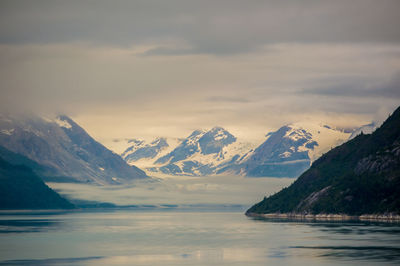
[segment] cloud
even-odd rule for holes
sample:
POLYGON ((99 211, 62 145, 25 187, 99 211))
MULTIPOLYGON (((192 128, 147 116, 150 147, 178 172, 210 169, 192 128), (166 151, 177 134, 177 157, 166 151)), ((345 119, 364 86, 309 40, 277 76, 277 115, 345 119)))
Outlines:
POLYGON ((377 82, 375 81, 369 82, 363 79, 360 80, 360 77, 338 76, 331 77, 322 81, 323 85, 320 84, 318 87, 303 89, 297 93, 302 93, 318 95, 324 96, 345 97, 368 98, 372 97, 385 98, 400 98, 400 72, 394 74, 389 80, 377 82))
POLYGON ((206 101, 211 102, 218 102, 235 103, 246 103, 253 102, 245 96, 240 97, 232 96, 213 96, 205 99, 206 101))
POLYGON ((179 55, 183 55, 196 54, 195 50, 190 48, 172 48, 162 47, 158 47, 149 50, 142 53, 143 56, 158 56, 179 55))
POLYGON ((284 43, 356 43, 360 42, 375 43, 400 43, 400 32, 398 31, 400 2, 396 0, 310 1, 273 0, 269 1, 200 1, 173 0, 167 1, 159 0, 137 1, 116 0, 111 2, 106 0, 90 1, 67 1, 47 0, 27 1, 0 1, 0 42, 4 44, 38 44, 84 42, 99 45, 129 47, 139 45, 158 45, 149 54, 173 55, 191 53, 196 54, 201 53, 218 55, 251 52, 269 44, 284 43), (161 44, 172 41, 179 44, 186 43, 190 49, 179 46, 166 49, 161 44))
POLYGON ((119 0, 113 1, 5 0, 0 2, 0 111, 52 112, 69 114, 75 118, 98 139, 149 136, 155 134, 180 137, 197 128, 209 128, 217 125, 225 127, 237 135, 257 135, 263 137, 268 130, 273 130, 286 123, 310 118, 345 123, 369 122, 385 106, 392 111, 399 103, 398 77, 400 70, 400 0, 306 1, 243 1, 229 0, 215 1, 159 0, 137 1, 119 0))
POLYGON ((120 47, 94 46, 87 43, 63 44, 33 45, 0 45, 0 77, 2 81, 0 88, 0 111, 19 111, 49 113, 66 113, 74 118, 97 139, 165 136, 181 137, 198 128, 225 127, 238 137, 262 138, 267 131, 276 129, 284 124, 305 119, 319 119, 333 125, 339 121, 350 126, 370 121, 384 105, 391 111, 398 105, 397 77, 400 70, 400 62, 396 52, 400 49, 397 45, 365 44, 334 45, 328 44, 277 44, 256 52, 221 57, 199 54, 191 55, 141 56, 154 46, 120 47), (370 90, 361 97, 356 97, 366 89, 370 90), (384 87, 386 93, 379 93, 384 87))

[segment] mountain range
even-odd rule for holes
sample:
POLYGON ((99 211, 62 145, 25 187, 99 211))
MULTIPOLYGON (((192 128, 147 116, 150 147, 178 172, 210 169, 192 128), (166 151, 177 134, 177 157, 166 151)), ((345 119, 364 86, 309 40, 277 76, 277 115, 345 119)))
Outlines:
POLYGON ((179 139, 177 138, 168 138, 160 137, 148 142, 136 139, 124 140, 127 147, 120 155, 129 163, 136 165, 144 169, 151 175, 188 175, 199 176, 215 174, 217 169, 237 158, 238 154, 244 154, 250 150, 254 145, 247 143, 237 141, 237 138, 226 130, 220 127, 215 127, 210 130, 194 130, 188 137, 179 139))
POLYGON ((6 156, 12 156, 16 160, 23 160, 46 181, 61 182, 81 182, 99 184, 118 184, 125 183, 138 178, 147 178, 145 172, 134 166, 129 165, 117 154, 107 149, 101 144, 93 139, 87 132, 71 119, 66 116, 59 116, 51 119, 34 116, 15 117, 8 115, 0 115, 0 155, 6 156), (9 154, 7 150, 25 157, 30 160, 30 162, 9 154))
POLYGON ((195 130, 188 137, 180 139, 174 139, 159 137, 148 142, 138 139, 116 140, 110 148, 118 146, 121 155, 128 163, 136 165, 147 171, 151 175, 191 175, 195 176, 214 175, 237 175, 257 177, 263 176, 280 177, 296 177, 310 166, 311 162, 333 147, 346 141, 350 136, 352 132, 347 132, 324 125, 305 122, 286 125, 276 131, 268 133, 262 143, 251 143, 239 140, 232 134, 222 127, 215 127, 209 130, 195 130), (125 149, 121 152, 122 142, 126 143, 125 149))
POLYGON ((194 176, 217 175, 238 175, 254 177, 268 176, 273 177, 295 177, 310 167, 312 162, 326 152, 360 132, 371 130, 375 125, 367 125, 353 132, 345 131, 322 124, 317 124, 308 122, 294 123, 283 126, 276 131, 268 133, 260 143, 248 142, 239 139, 222 127, 215 127, 209 130, 195 130, 185 138, 169 138, 161 137, 148 141, 138 139, 118 140, 114 141, 110 148, 115 150, 118 154, 108 149, 94 139, 81 127, 70 118, 66 116, 59 116, 50 119, 36 116, 17 117, 6 115, 0 115, 0 155, 9 156, 8 151, 21 155, 31 161, 22 163, 29 166, 46 181, 61 182, 79 182, 99 184, 121 184, 129 182, 137 178, 146 178, 147 174, 152 176, 173 175, 189 175, 194 176))
POLYGON ((400 107, 372 134, 362 133, 345 143, 333 149, 322 156, 313 163, 310 169, 306 171, 290 186, 252 206, 247 212, 248 215, 277 215, 285 213, 288 217, 324 214, 342 214, 359 216, 364 214, 373 215, 381 215, 386 213, 386 217, 400 214, 400 107))

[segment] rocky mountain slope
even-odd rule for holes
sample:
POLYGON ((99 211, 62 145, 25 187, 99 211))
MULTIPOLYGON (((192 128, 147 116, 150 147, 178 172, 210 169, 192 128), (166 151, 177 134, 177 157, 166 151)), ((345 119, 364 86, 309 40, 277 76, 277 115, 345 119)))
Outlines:
POLYGON ((87 132, 67 116, 62 116, 52 119, 46 119, 34 116, 28 117, 15 117, 2 115, 0 118, 0 145, 13 152, 25 156, 31 160, 45 167, 47 172, 44 176, 53 179, 50 181, 63 181, 84 182, 102 184, 115 184, 128 182, 134 179, 146 177, 146 173, 134 166, 129 165, 117 154, 109 150, 99 143, 86 133, 87 132))
POLYGON ((319 214, 323 213, 356 215, 369 214, 400 213, 400 107, 373 133, 369 134, 361 134, 340 146, 333 149, 314 162, 309 170, 305 172, 290 186, 256 204, 248 210, 247 214, 285 213, 300 214, 319 214))

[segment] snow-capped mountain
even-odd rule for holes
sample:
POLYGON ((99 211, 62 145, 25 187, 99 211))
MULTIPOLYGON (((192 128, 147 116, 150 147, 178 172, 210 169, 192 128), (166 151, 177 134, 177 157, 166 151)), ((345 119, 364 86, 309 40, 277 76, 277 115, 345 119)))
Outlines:
POLYGON ((133 162, 137 161, 141 159, 152 159, 156 157, 160 152, 169 146, 167 142, 166 138, 157 138, 157 139, 153 141, 149 144, 145 144, 145 141, 143 140, 132 139, 127 143, 131 143, 132 145, 122 153, 122 157, 128 162, 133 162))
POLYGON ((286 125, 276 131, 268 133, 263 143, 250 143, 239 140, 228 131, 220 127, 216 127, 210 130, 195 130, 187 138, 179 139, 158 138, 148 141, 135 139, 125 140, 125 149, 120 149, 121 156, 129 163, 136 165, 147 171, 151 175, 192 175, 196 176, 211 175, 229 175, 287 177, 296 177, 309 167, 312 162, 334 147, 346 141, 350 137, 351 133, 322 124, 307 122, 299 122, 286 125))
POLYGON ((139 138, 125 139, 127 138, 119 139, 115 139, 107 141, 103 141, 104 145, 115 152, 121 155, 122 158, 129 164, 134 165, 142 169, 153 167, 156 160, 170 152, 180 144, 183 139, 173 138, 160 137, 153 139, 143 139, 139 138))
POLYGON ((226 130, 220 127, 216 127, 208 131, 204 130, 197 130, 173 147, 165 139, 159 138, 150 143, 136 140, 131 141, 132 145, 123 153, 123 157, 129 162, 144 166, 140 161, 146 160, 145 168, 150 174, 183 175, 230 175, 286 177, 295 177, 309 167, 312 162, 324 153, 347 140, 350 134, 326 125, 303 122, 286 125, 274 132, 268 133, 264 142, 260 144, 252 144, 240 141, 226 130), (146 154, 147 158, 143 160, 143 154, 146 154))
POLYGON ((184 160, 188 158, 197 153, 199 153, 202 155, 217 154, 221 152, 224 146, 226 146, 236 141, 236 138, 224 129, 219 127, 216 127, 207 132, 200 130, 196 130, 177 147, 173 151, 162 157, 158 159, 155 163, 158 164, 173 163, 184 160))
POLYGON ((208 175, 215 174, 220 167, 226 164, 229 164, 235 156, 242 157, 243 153, 246 153, 251 145, 247 143, 238 142, 236 138, 231 133, 220 127, 215 127, 208 131, 200 130, 196 130, 188 137, 181 142, 174 150, 155 161, 155 165, 163 165, 157 168, 163 173, 168 174, 193 175, 208 175))
POLYGON ((117 154, 109 150, 89 136, 80 126, 67 116, 60 116, 50 119, 33 116, 29 117, 15 117, 2 115, 0 118, 0 145, 11 151, 25 156, 51 170, 51 180, 55 181, 60 180, 67 180, 103 184, 124 183, 136 178, 145 178, 146 173, 134 166, 129 165, 117 154))
POLYGON ((218 171, 220 173, 239 174, 249 176, 263 176, 286 177, 296 177, 309 167, 312 162, 324 153, 347 140, 350 134, 337 130, 326 125, 321 125, 310 123, 296 123, 284 126, 274 132, 267 134, 265 142, 255 149, 249 157, 244 162, 233 162, 218 171))
POLYGON ((121 154, 124 159, 129 163, 134 164, 146 170, 151 174, 160 175, 208 175, 215 174, 219 168, 229 163, 235 156, 234 160, 238 160, 245 154, 255 146, 248 143, 238 142, 236 138, 231 133, 220 127, 215 127, 210 130, 194 130, 188 137, 183 139, 157 138, 153 141, 147 142, 143 140, 133 139, 128 141, 130 145, 121 154))

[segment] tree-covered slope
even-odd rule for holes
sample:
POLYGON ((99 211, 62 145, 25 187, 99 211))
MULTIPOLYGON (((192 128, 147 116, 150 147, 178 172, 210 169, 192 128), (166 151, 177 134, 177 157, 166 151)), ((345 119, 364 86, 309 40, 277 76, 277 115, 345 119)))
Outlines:
POLYGON ((315 214, 324 213, 357 215, 364 214, 400 213, 400 107, 375 132, 369 135, 361 134, 355 138, 333 149, 314 162, 310 169, 305 172, 290 186, 252 206, 246 213, 308 213, 315 214))
POLYGON ((0 157, 0 209, 69 209, 74 207, 73 205, 50 188, 28 167, 20 165, 14 165, 9 163, 0 157))

